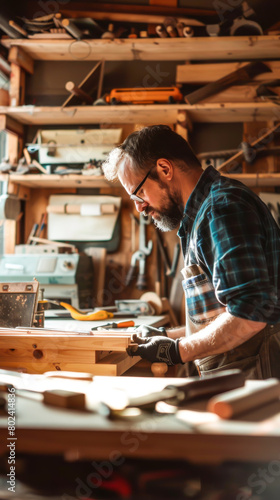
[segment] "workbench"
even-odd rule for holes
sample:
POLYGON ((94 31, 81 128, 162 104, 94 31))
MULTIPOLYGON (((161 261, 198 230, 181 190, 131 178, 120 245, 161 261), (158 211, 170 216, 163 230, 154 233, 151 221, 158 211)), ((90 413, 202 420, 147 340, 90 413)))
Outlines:
MULTIPOLYGON (((217 415, 205 411, 205 401, 192 402, 173 414, 146 413, 134 419, 111 420, 99 414, 74 410, 60 409, 43 405, 39 394, 37 399, 32 400, 16 395, 16 436, 15 446, 17 456, 28 456, 37 460, 47 459, 52 460, 59 456, 70 462, 92 460, 104 460, 114 470, 118 470, 121 463, 128 464, 130 460, 160 461, 164 469, 164 461, 182 461, 187 472, 191 466, 216 466, 225 463, 235 463, 236 481, 239 473, 246 471, 247 463, 257 475, 260 464, 266 464, 266 470, 272 471, 270 477, 272 483, 279 484, 280 437, 280 400, 276 401, 233 420, 222 420, 217 415)), ((95 389, 93 394, 103 394, 115 387, 132 395, 143 395, 153 391, 161 390, 167 385, 179 381, 171 378, 95 377, 93 382, 95 389)), ((5 455, 7 451, 7 417, 0 416, 0 454, 5 455)), ((69 481, 74 482, 75 476, 69 475, 69 481)), ((85 484, 87 479, 79 475, 85 484)), ((270 496, 261 498, 276 499, 270 496)), ((52 471, 46 471, 46 476, 52 471)))

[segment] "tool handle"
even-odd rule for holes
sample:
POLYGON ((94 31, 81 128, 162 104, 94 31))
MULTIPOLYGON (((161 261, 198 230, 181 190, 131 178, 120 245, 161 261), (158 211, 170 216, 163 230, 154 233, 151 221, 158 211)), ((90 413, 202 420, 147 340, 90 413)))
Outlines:
POLYGON ((207 406, 207 410, 215 413, 222 418, 227 419, 239 414, 253 410, 258 407, 266 405, 273 401, 279 401, 280 393, 280 383, 278 379, 272 379, 264 381, 254 381, 252 386, 250 385, 230 391, 224 394, 220 394, 210 399, 207 406))
POLYGON ((136 285, 137 289, 142 290, 146 289, 147 287, 146 275, 144 274, 139 274, 137 280, 136 285))
POLYGON ((117 323, 117 328, 124 328, 133 327, 135 326, 135 322, 132 320, 127 320, 129 321, 125 321, 117 323))
POLYGON ((125 285, 127 286, 134 280, 135 276, 136 266, 130 266, 128 273, 127 273, 125 281, 125 285))
MULTIPOLYGON (((207 397, 217 394, 229 391, 236 388, 244 386, 245 380, 245 376, 240 370, 234 369, 232 370, 227 370, 223 371, 213 374, 205 375, 204 378, 199 378, 192 380, 181 386, 177 386, 177 390, 184 392, 184 397, 183 401, 187 401, 193 399, 207 397)), ((165 388, 174 388, 174 386, 172 385, 165 388)))

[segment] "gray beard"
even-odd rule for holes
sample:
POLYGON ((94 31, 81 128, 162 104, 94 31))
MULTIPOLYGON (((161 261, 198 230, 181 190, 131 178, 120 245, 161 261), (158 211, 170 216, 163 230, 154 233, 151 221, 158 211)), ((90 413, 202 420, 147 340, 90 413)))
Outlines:
POLYGON ((169 191, 168 196, 168 206, 158 213, 159 220, 152 217, 154 225, 160 230, 164 232, 170 231, 178 227, 180 223, 183 216, 184 208, 181 197, 175 194, 171 194, 169 191))
POLYGON ((177 218, 173 218, 167 215, 162 215, 161 213, 160 218, 160 220, 157 220, 152 217, 155 227, 162 231, 163 232, 167 232, 172 230, 176 228, 179 224, 181 219, 180 217, 180 220, 177 220, 177 218))

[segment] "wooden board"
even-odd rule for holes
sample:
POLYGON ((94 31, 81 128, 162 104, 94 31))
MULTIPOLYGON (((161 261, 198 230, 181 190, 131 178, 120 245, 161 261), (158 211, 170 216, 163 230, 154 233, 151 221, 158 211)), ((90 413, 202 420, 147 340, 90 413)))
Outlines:
MULTIPOLYGON (((12 184, 17 184, 31 188, 53 188, 57 190, 61 190, 67 188, 98 188, 113 187, 112 183, 106 180, 104 176, 96 176, 70 175, 66 175, 62 176, 53 174, 49 175, 39 174, 34 174, 20 175, 12 174, 8 176, 4 174, 0 175, 0 180, 10 180, 12 184)), ((119 187, 120 183, 114 183, 114 185, 119 187)))
POLYGON ((5 336, 0 333, 0 349, 22 349, 43 350, 53 349, 58 351, 68 349, 77 351, 80 350, 99 350, 125 352, 127 348, 131 343, 129 338, 125 336, 119 336, 117 335, 113 337, 86 335, 67 335, 67 333, 61 334, 29 334, 15 333, 5 336))
MULTIPOLYGON (((238 62, 216 63, 192 64, 177 65, 176 74, 176 83, 179 84, 187 83, 192 84, 206 84, 210 82, 213 82, 239 69, 249 63, 247 62, 238 62)), ((255 76, 254 81, 259 82, 269 81, 280 78, 280 61, 265 61, 265 64, 273 71, 255 76)))
POLYGON ((97 363, 89 362, 75 362, 74 360, 70 362, 58 359, 59 360, 53 362, 49 361, 40 363, 31 362, 5 361, 1 362, 0 368, 5 369, 16 370, 20 369, 31 374, 42 374, 48 371, 62 371, 85 372, 90 373, 93 375, 120 376, 141 360, 139 356, 131 357, 124 353, 113 353, 119 355, 114 357, 110 355, 106 357, 101 361, 97 363))
POLYGON ((192 122, 209 123, 219 123, 253 121, 258 121, 279 120, 279 106, 273 102, 243 103, 235 103, 213 103, 189 105, 185 104, 179 104, 163 105, 159 104, 147 105, 100 106, 85 106, 71 107, 62 109, 59 107, 36 107, 30 106, 8 107, 0 106, 0 114, 5 114, 21 123, 25 125, 53 125, 54 121, 57 125, 65 124, 69 125, 98 124, 102 123, 115 124, 119 123, 121 117, 124 123, 139 123, 148 125, 151 124, 160 123, 169 125, 177 122, 178 112, 183 111, 187 112, 192 122))
POLYGON ((29 373, 42 373, 55 370, 86 372, 96 375, 107 375, 112 376, 121 375, 139 361, 139 357, 130 357, 126 352, 127 347, 131 344, 131 334, 126 332, 96 332, 92 335, 79 334, 72 332, 52 332, 47 330, 43 333, 17 329, 1 329, 0 334, 0 368, 16 370, 20 369, 29 373))
POLYGON ((218 37, 181 38, 173 38, 163 39, 157 38, 139 39, 125 39, 105 40, 99 39, 73 42, 68 40, 30 40, 26 39, 18 40, 6 39, 1 41, 6 47, 19 46, 35 60, 60 60, 67 61, 80 60, 97 61, 103 59, 108 61, 143 60, 159 61, 164 60, 177 60, 181 61, 188 60, 236 60, 271 59, 279 57, 280 45, 280 36, 260 36, 218 37))
POLYGON ((33 59, 20 47, 18 46, 14 46, 10 48, 8 59, 10 63, 14 63, 16 64, 26 71, 31 74, 33 74, 34 70, 34 63, 33 59))

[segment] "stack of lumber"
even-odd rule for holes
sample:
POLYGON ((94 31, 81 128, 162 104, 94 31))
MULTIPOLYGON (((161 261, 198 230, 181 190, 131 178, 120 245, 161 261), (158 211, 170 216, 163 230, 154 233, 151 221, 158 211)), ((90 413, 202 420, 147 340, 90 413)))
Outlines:
POLYGON ((128 347, 132 345, 130 333, 109 331, 99 332, 68 332, 48 329, 24 328, 1 328, 0 333, 0 368, 15 370, 21 370, 28 373, 42 373, 55 370, 86 372, 96 375, 121 375, 139 361, 140 357, 129 357, 126 351, 128 347))

